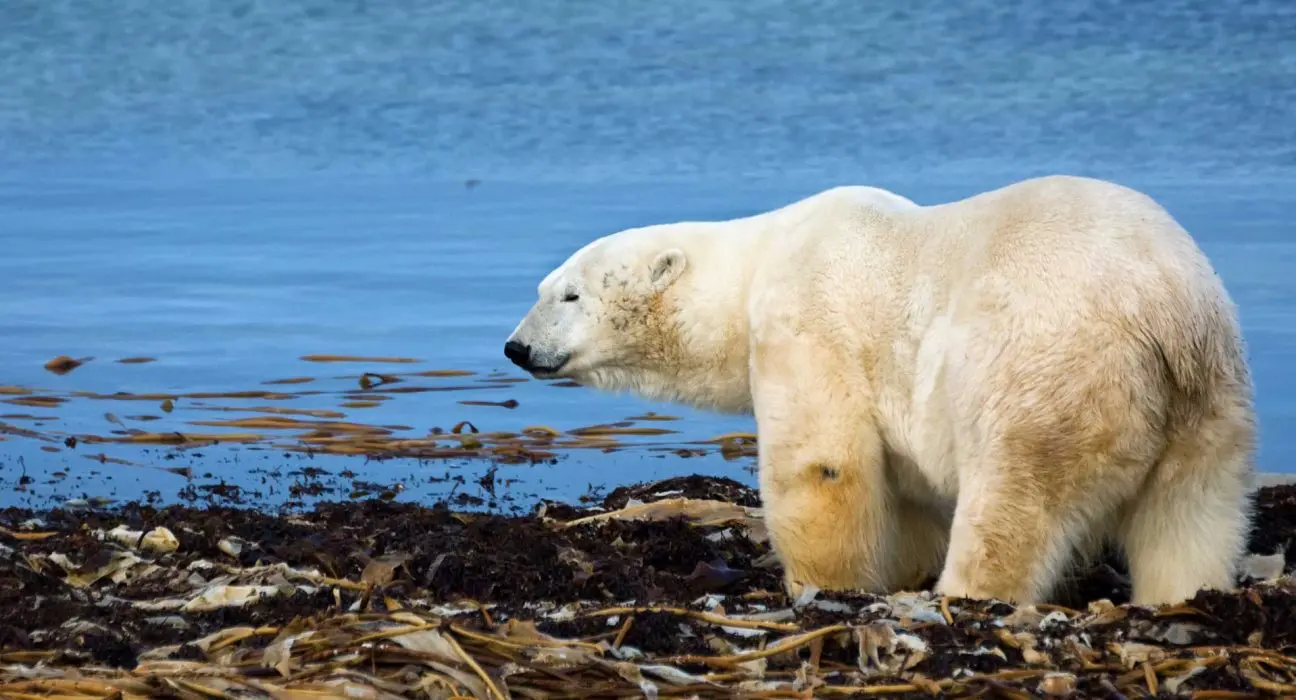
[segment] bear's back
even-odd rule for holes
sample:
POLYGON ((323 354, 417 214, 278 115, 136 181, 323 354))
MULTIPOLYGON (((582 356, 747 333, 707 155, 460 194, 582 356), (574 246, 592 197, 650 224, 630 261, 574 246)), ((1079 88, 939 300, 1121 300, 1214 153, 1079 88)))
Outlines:
POLYGON ((1083 177, 1051 176, 1027 180, 952 202, 922 206, 882 190, 860 187, 834 188, 770 213, 764 222, 771 234, 765 240, 754 288, 755 308, 780 299, 779 308, 790 303, 840 324, 853 317, 890 330, 919 327, 948 304, 981 308, 1000 307, 1012 314, 1064 316, 1086 307, 1124 315, 1150 304, 1179 315, 1199 304, 1214 305, 1224 293, 1204 255, 1178 223, 1150 197, 1121 185, 1083 177))

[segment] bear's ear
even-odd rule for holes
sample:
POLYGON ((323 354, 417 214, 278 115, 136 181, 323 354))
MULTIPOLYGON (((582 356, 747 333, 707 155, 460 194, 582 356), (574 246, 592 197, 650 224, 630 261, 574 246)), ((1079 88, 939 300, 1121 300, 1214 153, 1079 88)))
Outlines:
POLYGON ((682 249, 672 248, 659 253, 653 261, 650 272, 650 279, 653 287, 657 290, 665 289, 677 279, 683 272, 686 266, 686 259, 682 249))

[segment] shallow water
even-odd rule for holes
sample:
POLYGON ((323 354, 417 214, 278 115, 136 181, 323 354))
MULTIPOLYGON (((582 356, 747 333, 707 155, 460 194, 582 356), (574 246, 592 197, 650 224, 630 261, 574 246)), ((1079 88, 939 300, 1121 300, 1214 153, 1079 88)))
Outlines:
MULTIPOLYGON (((1286 2, 1212 3, 1181 0, 1133 8, 1095 1, 1074 3, 1066 17, 994 3, 918 3, 903 11, 865 12, 854 4, 749 2, 555 5, 537 3, 127 2, 99 6, 53 0, 0 6, 0 339, 0 383, 61 395, 76 391, 184 394, 265 389, 323 391, 281 399, 179 399, 168 414, 155 403, 79 398, 51 407, 0 404, 6 424, 43 432, 196 431, 223 406, 325 409, 416 437, 467 420, 483 431, 515 431, 536 424, 567 430, 655 411, 681 420, 650 423, 679 433, 623 438, 639 447, 615 452, 581 449, 552 464, 499 466, 500 492, 574 499, 590 486, 702 471, 752 481, 750 457, 690 456, 650 448, 752 429, 749 421, 535 382, 498 383, 492 372, 520 379, 501 356, 502 341, 528 307, 542 275, 590 238, 624 227, 687 218, 725 218, 768 209, 827 186, 856 182, 891 187, 923 203, 959 197, 1035 174, 1064 171, 1112 178, 1153 193, 1197 236, 1240 306, 1256 376, 1265 471, 1296 471, 1296 375, 1293 371, 1296 145, 1292 132, 1295 8, 1286 2), (394 386, 469 389, 388 394, 373 407, 351 408, 361 373, 463 369, 467 377, 419 377, 394 386), (298 358, 313 353, 411 357, 418 365, 309 363, 298 358), (95 359, 63 377, 41 367, 63 354, 95 359), (508 400, 517 407, 463 405, 460 400, 508 400), (315 377, 308 385, 263 385, 266 380, 315 377), (129 356, 154 356, 156 363, 117 364, 129 356)), ((307 465, 381 484, 404 483, 403 499, 463 491, 488 497, 476 480, 487 465, 462 459, 382 461, 221 446, 171 456, 155 446, 47 443, 14 435, 0 444, 0 477, 6 485, 0 503, 99 495, 132 499, 154 490, 169 500, 190 481, 149 466, 189 466, 197 483, 226 480, 279 500, 307 465), (133 466, 85 459, 101 452, 133 466)))

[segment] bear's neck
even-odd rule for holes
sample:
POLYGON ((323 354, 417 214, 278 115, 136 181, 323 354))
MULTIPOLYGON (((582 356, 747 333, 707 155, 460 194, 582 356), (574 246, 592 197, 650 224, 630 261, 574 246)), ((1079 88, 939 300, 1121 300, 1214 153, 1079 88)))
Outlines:
POLYGON ((752 402, 749 375, 749 324, 746 306, 750 284, 756 264, 755 256, 735 254, 746 248, 757 247, 757 232, 719 224, 694 228, 674 243, 684 249, 690 265, 687 273, 671 288, 665 291, 659 303, 664 307, 655 315, 670 327, 661 329, 661 346, 650 353, 653 359, 638 371, 627 388, 646 398, 725 413, 751 414, 752 402))

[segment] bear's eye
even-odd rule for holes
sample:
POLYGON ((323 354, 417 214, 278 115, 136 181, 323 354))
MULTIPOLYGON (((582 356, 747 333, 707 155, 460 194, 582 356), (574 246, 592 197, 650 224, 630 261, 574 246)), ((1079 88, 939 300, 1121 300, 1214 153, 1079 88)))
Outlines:
POLYGON ((563 302, 576 302, 579 298, 578 294, 572 292, 568 292, 562 299, 563 302))

